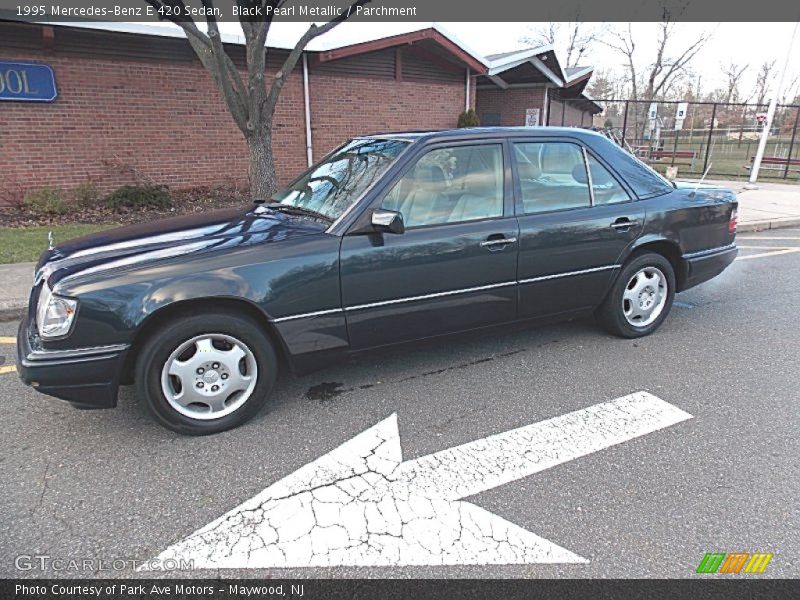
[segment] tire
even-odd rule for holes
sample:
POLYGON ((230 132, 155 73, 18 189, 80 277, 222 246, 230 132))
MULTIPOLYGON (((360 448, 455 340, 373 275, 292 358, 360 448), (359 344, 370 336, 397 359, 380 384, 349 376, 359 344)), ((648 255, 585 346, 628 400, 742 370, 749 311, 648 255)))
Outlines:
POLYGON ((136 367, 136 389, 150 413, 159 424, 178 433, 190 435, 207 435, 235 428, 255 416, 267 402, 277 377, 277 356, 269 339, 257 322, 247 317, 225 312, 217 313, 204 312, 170 321, 150 336, 141 349, 136 367))
POLYGON ((625 264, 611 290, 601 306, 596 310, 596 317, 600 325, 608 332, 623 338, 636 338, 648 335, 658 329, 668 315, 673 303, 676 285, 674 269, 669 261, 662 255, 650 252, 635 255, 625 264), (660 284, 654 283, 660 279, 660 284))

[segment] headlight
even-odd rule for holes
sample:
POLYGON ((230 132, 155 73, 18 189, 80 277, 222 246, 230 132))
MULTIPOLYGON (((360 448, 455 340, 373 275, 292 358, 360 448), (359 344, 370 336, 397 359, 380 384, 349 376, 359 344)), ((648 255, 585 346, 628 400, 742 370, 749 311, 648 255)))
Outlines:
POLYGON ((53 294, 46 282, 44 282, 39 298, 36 316, 39 335, 44 339, 64 336, 69 333, 77 308, 78 302, 74 299, 58 296, 53 294))

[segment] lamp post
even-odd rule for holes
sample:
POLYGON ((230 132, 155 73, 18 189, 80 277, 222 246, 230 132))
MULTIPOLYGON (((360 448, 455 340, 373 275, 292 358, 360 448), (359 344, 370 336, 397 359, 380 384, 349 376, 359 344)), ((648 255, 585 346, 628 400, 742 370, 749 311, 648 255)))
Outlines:
POLYGON ((791 38, 790 39, 785 62, 781 71, 777 87, 768 106, 767 117, 762 132, 750 175, 749 182, 745 185, 745 189, 758 189, 757 180, 761 164, 776 110, 777 102, 782 90, 785 77, 792 54, 792 50, 799 24, 795 22, 791 38))

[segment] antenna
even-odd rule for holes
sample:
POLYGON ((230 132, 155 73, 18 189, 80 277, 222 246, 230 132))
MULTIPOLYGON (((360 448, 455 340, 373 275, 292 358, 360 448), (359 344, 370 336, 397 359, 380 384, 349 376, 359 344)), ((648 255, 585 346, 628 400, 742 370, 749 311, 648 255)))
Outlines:
POLYGON ((708 166, 694 189, 691 194, 691 196, 694 196, 710 170, 713 164, 714 163, 709 163, 708 166))

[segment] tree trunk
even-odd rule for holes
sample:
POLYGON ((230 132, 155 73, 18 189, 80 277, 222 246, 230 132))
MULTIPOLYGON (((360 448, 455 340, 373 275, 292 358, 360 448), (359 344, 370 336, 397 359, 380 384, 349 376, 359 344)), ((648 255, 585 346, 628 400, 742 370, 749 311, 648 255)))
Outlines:
POLYGON ((268 200, 277 190, 277 184, 275 170, 275 164, 272 150, 271 135, 267 132, 253 134, 247 138, 249 150, 249 172, 250 192, 252 199, 259 199, 268 200))

